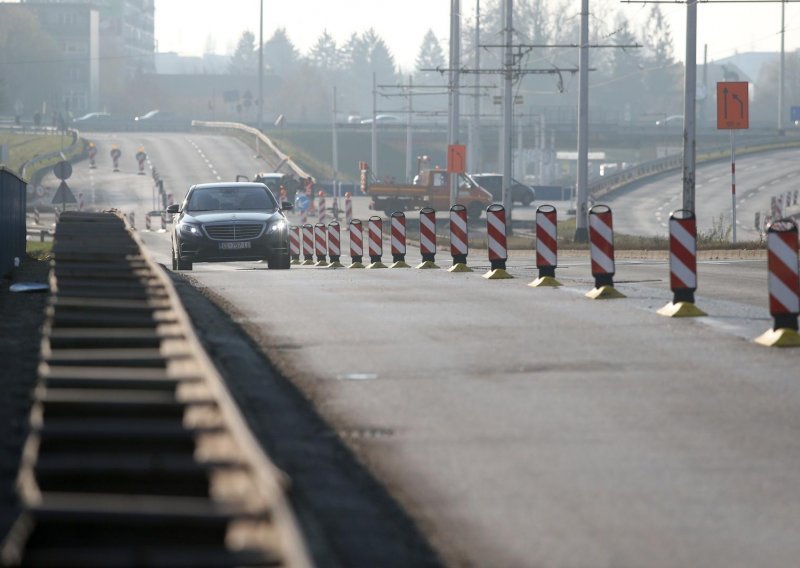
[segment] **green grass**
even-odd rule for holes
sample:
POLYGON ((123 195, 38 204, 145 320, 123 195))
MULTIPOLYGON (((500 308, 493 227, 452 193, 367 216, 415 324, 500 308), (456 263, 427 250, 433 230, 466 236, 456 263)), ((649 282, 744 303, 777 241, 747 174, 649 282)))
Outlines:
POLYGON ((36 260, 48 260, 52 258, 53 241, 47 241, 43 242, 35 241, 28 241, 26 244, 26 253, 32 258, 36 260))
MULTIPOLYGON (((71 138, 68 136, 63 136, 63 147, 62 144, 62 136, 58 135, 41 135, 10 133, 0 133, 0 145, 7 144, 9 148, 9 160, 6 166, 15 172, 19 172, 19 169, 23 163, 37 156, 60 150, 69 146, 71 138)), ((53 163, 48 164, 43 164, 45 168, 53 163)), ((31 176, 33 172, 28 171, 28 176, 31 176)))

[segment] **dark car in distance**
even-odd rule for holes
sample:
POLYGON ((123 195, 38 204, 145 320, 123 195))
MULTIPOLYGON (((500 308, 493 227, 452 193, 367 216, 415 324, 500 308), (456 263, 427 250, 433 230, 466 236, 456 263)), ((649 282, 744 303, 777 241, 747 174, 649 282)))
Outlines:
POLYGON ((194 262, 214 262, 266 260, 270 269, 288 269, 290 265, 288 234, 289 223, 283 211, 292 209, 291 203, 285 202, 279 205, 274 196, 264 184, 258 183, 230 183, 197 184, 190 188, 182 204, 170 205, 166 213, 177 214, 173 224, 172 239, 172 270, 191 270, 194 262))
MULTIPOLYGON (((472 174, 470 177, 479 185, 488 191, 498 203, 502 200, 502 192, 503 176, 500 174, 472 174)), ((535 190, 530 186, 523 184, 512 178, 512 203, 519 203, 525 206, 529 206, 535 199, 535 190)))

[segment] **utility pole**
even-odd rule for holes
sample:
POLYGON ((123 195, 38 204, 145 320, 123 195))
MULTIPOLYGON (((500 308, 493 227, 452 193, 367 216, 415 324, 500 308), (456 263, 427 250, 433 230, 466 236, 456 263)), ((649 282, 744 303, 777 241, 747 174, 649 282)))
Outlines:
POLYGON ((687 20, 685 65, 684 108, 683 157, 683 183, 682 208, 695 213, 695 193, 696 139, 695 135, 696 59, 697 11, 697 0, 687 0, 687 20))
POLYGON ((377 104, 377 94, 376 73, 373 71, 372 82, 372 113, 371 136, 371 160, 370 169, 376 177, 378 170, 377 157, 377 110, 376 112, 377 104))
MULTIPOLYGON (((449 126, 448 146, 459 143, 459 117, 460 113, 459 104, 460 58, 460 0, 451 0, 451 9, 449 79, 450 77, 449 126)), ((458 181, 457 176, 450 174, 450 204, 455 205, 458 200, 458 181)))
POLYGON ((578 243, 588 243, 588 109, 589 53, 589 0, 582 0, 581 11, 579 58, 579 107, 578 140, 576 227, 574 241, 578 243))
MULTIPOLYGON (((480 133, 480 73, 476 73, 474 81, 473 112, 473 116, 470 122, 470 137, 468 141, 468 165, 471 172, 479 172, 481 162, 480 133)), ((475 29, 475 42, 474 63, 475 69, 480 70, 480 0, 476 0, 475 29)))
POLYGON ((259 97, 258 120, 258 130, 261 131, 263 124, 263 0, 260 0, 259 36, 259 97))
POLYGON ((334 194, 337 185, 338 177, 338 137, 337 114, 337 87, 333 85, 332 125, 332 160, 333 172, 334 194))
POLYGON ((407 106, 408 112, 406 130, 406 183, 410 183, 414 176, 413 169, 413 158, 412 154, 413 146, 413 130, 412 126, 413 108, 413 100, 412 93, 413 87, 411 74, 408 77, 408 101, 407 106))
POLYGON ((784 135, 785 131, 784 130, 784 105, 785 83, 784 84, 785 73, 785 0, 781 0, 781 44, 780 67, 779 82, 778 105, 778 122, 777 126, 779 135, 784 135))
POLYGON ((502 203, 506 213, 506 225, 510 229, 512 220, 511 201, 512 159, 513 135, 512 121, 513 107, 513 87, 514 61, 512 42, 513 38, 513 0, 504 0, 505 8, 504 47, 504 69, 503 100, 503 172, 502 203))

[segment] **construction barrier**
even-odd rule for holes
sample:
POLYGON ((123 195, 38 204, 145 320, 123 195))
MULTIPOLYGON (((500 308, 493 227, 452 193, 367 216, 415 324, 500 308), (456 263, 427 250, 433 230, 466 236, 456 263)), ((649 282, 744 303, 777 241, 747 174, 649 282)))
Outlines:
POLYGON ((343 266, 340 261, 340 225, 338 221, 333 221, 328 224, 328 237, 327 241, 328 245, 328 254, 330 261, 329 268, 342 268, 343 266))
POLYGON ((557 265, 557 209, 550 205, 542 205, 537 208, 535 220, 536 226, 536 264, 538 271, 538 278, 528 285, 532 287, 554 287, 561 286, 560 282, 554 278, 557 265))
POLYGON ((391 215, 391 251, 393 258, 393 263, 389 268, 411 268, 405 261, 406 249, 406 218, 404 212, 393 212, 391 215))
POLYGON ((353 219, 349 225, 349 235, 351 263, 347 268, 364 268, 363 261, 363 226, 361 221, 357 219, 353 219))
POLYGON ((97 148, 95 142, 90 142, 88 146, 88 151, 89 165, 90 169, 96 169, 96 162, 97 148))
POLYGON ((420 250, 422 257, 422 263, 416 267, 419 269, 435 269, 440 268, 435 264, 436 244, 436 213, 434 209, 429 207, 424 207, 420 212, 419 222, 420 230, 420 250))
POLYGON ((291 225, 289 228, 289 240, 291 264, 296 265, 300 264, 301 244, 301 228, 296 225, 291 225))
POLYGON ((145 231, 149 232, 152 230, 151 227, 151 222, 150 215, 145 215, 145 231))
POLYGON ((139 148, 136 154, 136 158, 138 163, 138 169, 139 167, 138 175, 145 175, 145 162, 147 158, 147 154, 145 152, 143 148, 139 148))
POLYGON ((315 248, 317 262, 313 265, 318 266, 327 266, 326 255, 326 225, 320 222, 314 226, 315 248))
POLYGON ((688 210, 678 210, 671 214, 669 223, 670 237, 670 286, 673 293, 673 301, 659 310, 658 314, 670 317, 694 317, 707 315, 701 310, 695 306, 694 292, 697 288, 697 272, 696 249, 697 234, 695 213, 688 210))
POLYGON ((613 287, 613 277, 615 273, 615 268, 613 236, 613 222, 611 209, 605 205, 595 205, 588 211, 589 223, 590 251, 591 261, 591 270, 595 280, 595 288, 585 295, 593 299, 609 299, 625 297, 613 287))
POLYGON ((468 247, 469 249, 467 211, 466 207, 460 204, 455 204, 450 209, 450 245, 453 264, 448 272, 473 272, 467 265, 468 247))
POLYGON ((365 268, 374 269, 386 268, 386 265, 382 263, 383 242, 382 223, 381 217, 377 216, 371 216, 368 221, 369 255, 371 263, 365 268))
POLYGON ((129 222, 130 225, 133 230, 136 230, 135 223, 135 212, 131 211, 129 214, 128 218, 129 222))
POLYGON ((508 257, 507 246, 506 225, 505 208, 499 204, 492 204, 486 209, 487 219, 487 230, 488 252, 489 259, 491 263, 491 268, 483 277, 487 279, 505 279, 514 278, 506 270, 506 262, 508 257))
POLYGON ((113 165, 113 172, 119 172, 119 160, 121 156, 121 150, 116 146, 112 146, 110 153, 112 159, 113 165))
POLYGON ((314 227, 308 223, 302 224, 303 250, 304 260, 301 265, 313 265, 314 263, 313 259, 314 249, 314 227))
POLYGON ((325 195, 324 191, 319 191, 318 196, 318 215, 319 223, 325 223, 327 218, 326 201, 325 195))
POLYGON ((81 191, 78 194, 78 211, 83 211, 85 206, 84 195, 81 191))
POLYGON ((350 192, 346 192, 344 198, 345 196, 345 222, 347 227, 349 227, 353 219, 353 215, 352 196, 350 192))
POLYGON ((755 340, 758 344, 780 347, 800 347, 800 334, 798 334, 798 315, 800 315, 800 267, 798 263, 798 228, 796 223, 789 219, 782 219, 771 223, 767 230, 768 266, 768 284, 770 313, 775 321, 773 327, 755 340))
POLYGON ((40 212, 39 212, 38 208, 34 207, 33 214, 34 220, 34 224, 38 226, 42 225, 41 224, 40 212))

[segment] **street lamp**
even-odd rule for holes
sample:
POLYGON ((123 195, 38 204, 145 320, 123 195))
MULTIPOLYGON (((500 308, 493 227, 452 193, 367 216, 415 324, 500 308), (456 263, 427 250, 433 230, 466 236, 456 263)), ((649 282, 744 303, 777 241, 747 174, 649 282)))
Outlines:
POLYGON ((258 113, 258 130, 262 131, 263 115, 263 44, 264 46, 263 37, 263 0, 260 0, 259 34, 259 82, 258 113))

